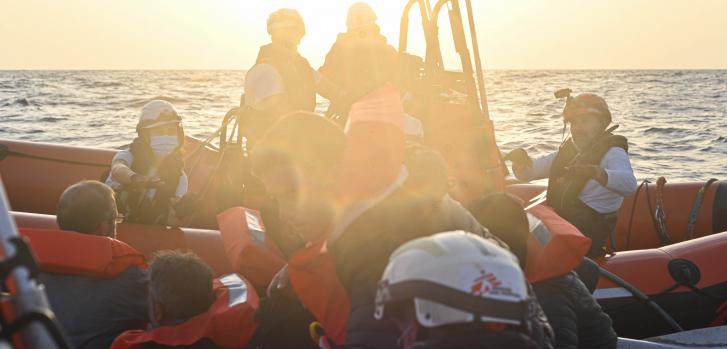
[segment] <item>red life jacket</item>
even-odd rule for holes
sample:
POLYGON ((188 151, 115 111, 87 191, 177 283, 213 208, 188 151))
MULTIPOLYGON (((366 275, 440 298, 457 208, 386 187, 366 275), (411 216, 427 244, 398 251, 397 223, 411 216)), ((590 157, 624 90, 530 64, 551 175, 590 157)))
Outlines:
POLYGON ((254 316, 259 304, 259 298, 247 280, 236 274, 230 274, 214 280, 214 290, 216 299, 209 310, 175 326, 163 326, 148 331, 138 330, 126 331, 115 339, 111 347, 113 349, 142 349, 144 344, 152 342, 168 346, 189 346, 205 338, 209 339, 217 345, 226 348, 243 348, 247 346, 256 328, 254 316))
POLYGON ((342 169, 342 197, 344 202, 353 202, 364 199, 368 199, 372 194, 377 193, 391 184, 398 176, 403 162, 405 145, 404 122, 404 111, 400 99, 400 91, 392 85, 387 84, 365 96, 352 105, 349 115, 349 128, 347 132, 347 141, 342 169))
POLYGON ((132 247, 121 241, 112 238, 78 233, 74 232, 51 229, 19 228, 20 234, 28 239, 31 247, 37 258, 42 271, 51 273, 75 275, 97 278, 113 278, 121 274, 128 268, 134 266, 146 269, 144 255, 132 247))
POLYGON ((268 286, 273 277, 285 264, 284 256, 274 242, 266 238, 265 227, 258 211, 241 207, 233 207, 217 215, 218 224, 226 253, 234 271, 248 278, 254 286, 263 289, 268 286))
POLYGON ((527 243, 527 259, 525 273, 529 282, 534 283, 565 274, 569 272, 579 265, 591 246, 591 240, 583 235, 576 227, 561 217, 550 207, 543 205, 539 205, 528 210, 528 217, 531 233, 527 243))
POLYGON ((293 288, 304 307, 309 310, 322 325, 328 338, 339 344, 344 344, 346 336, 346 327, 350 311, 350 301, 346 290, 338 279, 332 254, 327 251, 326 241, 322 241, 308 246, 296 252, 288 261, 288 275, 293 288))

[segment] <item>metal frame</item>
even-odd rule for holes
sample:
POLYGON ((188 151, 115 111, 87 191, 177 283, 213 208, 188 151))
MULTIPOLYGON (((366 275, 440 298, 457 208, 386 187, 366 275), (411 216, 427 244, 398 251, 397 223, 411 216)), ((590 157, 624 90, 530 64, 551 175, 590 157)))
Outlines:
POLYGON ((475 112, 486 121, 490 120, 484 80, 484 74, 479 49, 473 10, 471 0, 465 0, 474 61, 471 55, 465 31, 465 27, 459 0, 438 0, 432 8, 428 0, 409 0, 404 9, 400 25, 399 52, 406 52, 408 44, 409 15, 414 5, 418 5, 421 13, 423 30, 427 46, 425 61, 425 73, 431 80, 436 81, 434 77, 438 76, 444 71, 444 67, 439 36, 439 17, 442 10, 446 5, 456 51, 459 55, 469 103, 475 112))
POLYGON ((5 310, 0 318, 4 327, 0 333, 5 341, 6 336, 14 336, 13 341, 25 348, 70 348, 68 341, 57 322, 49 306, 43 285, 35 279, 33 270, 37 268, 24 241, 20 238, 14 220, 10 214, 10 208, 3 184, 0 178, 0 247, 3 256, 1 262, 4 273, 3 278, 8 277, 0 281, 3 285, 3 307, 11 307, 5 310))

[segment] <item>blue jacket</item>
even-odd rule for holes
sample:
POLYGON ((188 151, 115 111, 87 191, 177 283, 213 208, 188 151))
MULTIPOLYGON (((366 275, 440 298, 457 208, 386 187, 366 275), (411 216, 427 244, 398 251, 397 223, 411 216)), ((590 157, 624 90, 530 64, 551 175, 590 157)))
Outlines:
POLYGON ((108 349, 112 342, 121 332, 132 329, 144 329, 148 321, 147 292, 147 278, 146 271, 136 267, 131 267, 114 279, 97 279, 79 276, 44 273, 40 274, 40 280, 45 286, 51 307, 74 347, 78 349, 108 349))

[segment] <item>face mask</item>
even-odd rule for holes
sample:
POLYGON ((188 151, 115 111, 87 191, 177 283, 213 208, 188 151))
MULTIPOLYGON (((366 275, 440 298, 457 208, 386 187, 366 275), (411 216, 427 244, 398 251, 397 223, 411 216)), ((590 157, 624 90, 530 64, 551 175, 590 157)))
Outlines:
POLYGON ((155 136, 150 138, 150 145, 156 155, 161 156, 167 156, 178 147, 178 140, 177 136, 155 136))

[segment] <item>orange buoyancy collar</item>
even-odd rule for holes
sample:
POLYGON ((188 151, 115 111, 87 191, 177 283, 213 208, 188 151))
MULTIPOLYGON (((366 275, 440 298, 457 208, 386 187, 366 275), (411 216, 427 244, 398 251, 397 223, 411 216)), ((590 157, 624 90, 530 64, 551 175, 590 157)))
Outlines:
POLYGON ((116 338, 110 349, 143 349, 144 344, 152 342, 167 346, 189 346, 205 338, 209 339, 216 345, 226 348, 243 348, 247 346, 257 326, 254 316, 259 306, 259 299, 249 282, 237 274, 229 274, 214 280, 215 301, 206 312, 195 316, 179 325, 158 327, 147 331, 139 330, 126 331, 116 338))
POLYGON ((147 268, 144 255, 136 249, 121 241, 108 237, 85 234, 75 232, 51 229, 20 228, 20 234, 29 240, 30 246, 39 262, 40 268, 43 272, 74 275, 98 278, 114 278, 130 267, 135 266, 141 268, 147 268))
POLYGON ((577 267, 589 250, 591 245, 590 239, 584 236, 577 228, 560 216, 552 208, 542 205, 538 205, 527 211, 531 234, 527 242, 527 258, 525 273, 529 282, 534 283, 565 274, 577 267))

